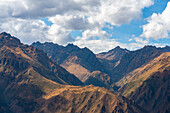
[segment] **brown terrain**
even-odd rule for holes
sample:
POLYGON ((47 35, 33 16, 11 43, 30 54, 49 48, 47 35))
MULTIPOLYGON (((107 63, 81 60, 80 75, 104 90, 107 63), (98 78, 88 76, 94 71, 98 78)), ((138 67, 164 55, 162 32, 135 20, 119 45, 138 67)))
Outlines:
MULTIPOLYGON (((128 99, 124 97, 116 95, 107 89, 93 86, 94 85, 86 86, 80 86, 84 84, 77 78, 58 65, 50 59, 48 57, 43 51, 31 46, 25 45, 20 42, 17 38, 13 37, 9 34, 5 33, 1 33, 0 36, 0 112, 18 113, 62 113, 123 113, 135 113, 133 112, 142 113, 146 113, 147 111, 140 107, 135 102, 128 99)), ((105 78, 105 73, 100 79, 105 78)))
MULTIPOLYGON (((104 81, 106 81, 111 78, 109 76, 102 78, 103 74, 107 75, 105 73, 105 71, 106 69, 93 52, 91 51, 87 48, 82 48, 82 49, 72 44, 68 44, 67 46, 61 46, 57 44, 49 43, 45 43, 35 42, 37 43, 33 43, 32 46, 36 47, 43 50, 43 51, 47 53, 47 54, 51 59, 59 64, 63 67, 69 72, 73 74, 81 80, 82 82, 87 83, 89 77, 91 78, 96 76, 94 76, 95 72, 97 75, 95 79, 99 82, 103 84, 106 86, 111 87, 104 81), (96 73, 96 72, 101 73, 102 73, 100 78, 99 76, 101 75, 96 73), (102 80, 105 78, 106 78, 106 80, 102 80), (100 79, 101 78, 103 79, 100 79)), ((97 84, 99 83, 91 83, 94 85, 100 86, 102 86, 97 84)), ((88 83, 89 85, 89 82, 88 83)))
POLYGON ((125 54, 131 52, 129 50, 120 48, 118 45, 117 47, 107 52, 100 53, 95 56, 102 62, 102 64, 106 67, 104 68, 108 69, 109 72, 112 72, 113 68, 115 68, 120 62, 120 60, 125 54))
POLYGON ((116 85, 122 87, 118 90, 118 94, 123 95, 131 99, 132 99, 144 108, 150 112, 154 112, 152 113, 158 112, 162 113, 169 112, 169 106, 170 108, 169 99, 170 94, 169 96, 170 70, 170 52, 167 52, 163 53, 145 65, 142 66, 129 73, 119 81, 116 84, 116 85))
POLYGON ((170 47, 168 46, 161 48, 157 48, 153 46, 145 46, 144 48, 134 51, 130 51, 117 47, 109 52, 101 53, 96 55, 87 48, 82 49, 72 44, 70 44, 65 47, 55 44, 46 42, 42 44, 39 42, 34 43, 30 46, 22 44, 20 40, 4 32, 0 34, 0 109, 0 113, 62 113, 60 112, 69 113, 135 113, 133 112, 142 113, 170 113, 170 97, 169 93, 170 73, 170 47), (116 91, 114 94, 112 91, 112 86, 116 91), (88 86, 83 86, 85 84, 88 86))
POLYGON ((138 68, 141 67, 141 66, 146 64, 163 53, 165 50, 170 52, 169 46, 167 50, 165 49, 167 48, 157 48, 154 46, 145 46, 144 48, 134 51, 132 51, 126 54, 121 58, 120 62, 113 70, 113 74, 111 76, 111 80, 112 78, 113 82, 117 82, 118 81, 129 73, 138 68))
POLYGON ((132 93, 128 96, 131 100, 132 99, 142 107, 147 110, 151 113, 169 113, 170 111, 170 94, 169 90, 170 86, 170 67, 169 67, 162 72, 157 72, 153 74, 152 75, 150 78, 143 82, 143 83, 140 87, 136 89, 134 93, 132 93))
POLYGON ((88 85, 92 84, 96 86, 103 87, 107 88, 111 90, 110 88, 111 84, 112 83, 109 75, 101 72, 99 71, 93 71, 89 76, 87 80, 83 82, 87 85, 88 85))
POLYGON ((51 59, 59 64, 66 69, 66 70, 75 75, 83 82, 88 85, 91 84, 92 84, 96 86, 105 87, 107 88, 112 89, 111 84, 112 82, 112 78, 110 77, 113 73, 113 69, 119 64, 121 58, 127 53, 129 53, 129 51, 127 49, 123 49, 119 47, 119 46, 107 52, 101 53, 96 55, 91 51, 88 48, 84 48, 82 49, 72 44, 68 44, 67 46, 61 46, 57 44, 49 43, 45 42, 45 43, 36 42, 31 45, 33 46, 43 50, 43 51, 47 53, 47 54, 51 59))

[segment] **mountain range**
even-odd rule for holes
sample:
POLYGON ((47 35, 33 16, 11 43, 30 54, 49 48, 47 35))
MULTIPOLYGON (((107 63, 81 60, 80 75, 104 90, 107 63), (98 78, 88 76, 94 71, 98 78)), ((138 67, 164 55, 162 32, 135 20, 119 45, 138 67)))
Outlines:
POLYGON ((168 46, 162 48, 158 48, 154 46, 146 46, 138 50, 132 51, 120 48, 119 46, 107 52, 95 54, 88 48, 80 48, 76 45, 70 44, 63 46, 49 42, 42 43, 38 42, 34 42, 33 44, 29 45, 22 44, 19 39, 16 38, 5 32, 0 34, 0 108, 0 112, 5 113, 80 113, 153 113, 166 113, 170 112, 169 85, 170 79, 170 47, 168 46))
POLYGON ((95 55, 93 52, 86 48, 82 49, 75 45, 71 44, 69 44, 65 47, 57 44, 51 43, 44 43, 36 42, 32 44, 32 45, 46 52, 49 57, 66 69, 66 70, 75 75, 83 82, 89 81, 88 78, 94 78, 102 83, 103 81, 101 77, 94 77, 96 76, 93 74, 98 74, 94 71, 100 71, 101 74, 100 75, 104 74, 106 79, 104 81, 110 80, 106 83, 105 81, 105 86, 109 86, 106 84, 114 83, 118 81, 122 78, 128 73, 138 68, 143 65, 144 65, 164 52, 170 52, 170 47, 168 46, 167 46, 163 48, 157 48, 154 46, 145 46, 144 48, 134 51, 130 51, 126 49, 123 49, 118 46, 115 48, 107 52, 100 53, 95 55))

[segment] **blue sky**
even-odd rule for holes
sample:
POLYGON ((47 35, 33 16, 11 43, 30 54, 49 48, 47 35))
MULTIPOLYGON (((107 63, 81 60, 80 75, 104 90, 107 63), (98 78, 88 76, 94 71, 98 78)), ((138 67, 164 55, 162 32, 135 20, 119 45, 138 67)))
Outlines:
POLYGON ((36 41, 45 42, 45 41, 52 42, 62 45, 67 45, 68 43, 72 43, 81 47, 87 47, 96 53, 110 50, 117 46, 128 49, 133 50, 141 48, 145 45, 150 45, 161 46, 170 45, 170 4, 169 0, 103 0, 63 0, 49 0, 48 3, 44 0, 39 1, 29 0, 17 0, 13 1, 9 0, 3 0, 0 4, 0 32, 8 32, 17 37, 24 43, 29 44, 36 41))
MULTIPOLYGON (((143 31, 142 26, 143 25, 148 23, 147 20, 147 18, 151 16, 154 13, 160 14, 164 11, 167 6, 167 4, 169 0, 155 0, 153 5, 152 5, 149 7, 144 8, 142 11, 141 18, 136 20, 132 20, 131 22, 127 24, 123 24, 119 26, 115 26, 108 23, 106 24, 109 25, 111 27, 113 27, 113 29, 110 29, 106 27, 101 28, 109 34, 111 34, 113 35, 108 38, 113 39, 114 39, 119 42, 124 43, 130 43, 134 42, 135 44, 135 40, 128 41, 130 40, 128 39, 132 39, 134 37, 140 37, 143 31)), ((150 44, 155 43, 157 43, 163 46, 165 45, 169 45, 170 43, 170 38, 166 38, 162 39, 149 39, 150 44)), ((83 37, 82 36, 82 32, 84 31, 73 31, 72 30, 71 35, 75 40, 77 36, 83 37)), ((48 18, 44 18, 46 19, 41 19, 49 26, 53 25, 52 24, 52 22, 48 21, 48 18)), ((139 46, 138 48, 140 48, 139 46)))
MULTIPOLYGON (((120 26, 115 26, 114 29, 113 33, 114 31, 113 37, 110 38, 117 38, 118 40, 119 41, 124 43, 128 43, 128 41, 127 40, 133 36, 131 35, 134 35, 138 37, 140 36, 138 35, 141 35, 143 31, 141 26, 147 23, 146 18, 150 17, 153 13, 162 13, 165 9, 169 0, 155 0, 155 1, 154 5, 151 6, 147 8, 145 8, 141 11, 143 12, 141 19, 132 21, 130 24, 123 24, 120 26)), ((150 42, 157 43, 164 43, 169 42, 170 45, 170 39, 166 38, 168 39, 163 39, 155 40, 149 39, 152 41, 150 42)))

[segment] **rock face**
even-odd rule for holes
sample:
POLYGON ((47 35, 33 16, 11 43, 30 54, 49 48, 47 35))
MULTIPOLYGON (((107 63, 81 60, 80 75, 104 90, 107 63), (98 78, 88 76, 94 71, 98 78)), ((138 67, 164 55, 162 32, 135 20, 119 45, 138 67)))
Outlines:
POLYGON ((84 85, 81 81, 61 67, 48 58, 46 54, 41 50, 34 47, 22 44, 18 39, 6 33, 1 33, 0 36, 0 112, 21 113, 57 113, 61 112, 68 113, 66 112, 99 113, 111 113, 109 112, 118 113, 124 112, 127 113, 132 113, 136 112, 145 113, 146 111, 140 107, 135 103, 126 98, 121 96, 117 96, 110 91, 104 88, 101 88, 90 85, 91 86, 70 86, 73 85, 84 85))

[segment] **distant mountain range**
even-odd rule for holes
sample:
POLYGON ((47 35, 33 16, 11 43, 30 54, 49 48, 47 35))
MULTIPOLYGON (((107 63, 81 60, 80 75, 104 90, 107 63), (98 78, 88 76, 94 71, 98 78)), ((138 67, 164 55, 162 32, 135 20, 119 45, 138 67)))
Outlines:
POLYGON ((154 46, 146 46, 141 49, 134 51, 132 51, 124 55, 121 59, 119 64, 113 69, 113 73, 112 77, 113 79, 115 78, 116 80, 114 81, 118 81, 119 80, 128 73, 142 66, 143 65, 147 64, 147 63, 160 55, 164 52, 166 52, 164 51, 170 52, 170 47, 168 46, 167 46, 163 48, 157 48, 154 46), (115 77, 116 75, 116 78, 115 77))
POLYGON ((169 113, 170 111, 169 87, 170 77, 170 47, 158 48, 154 46, 146 46, 138 50, 132 51, 120 48, 119 46, 107 52, 95 54, 87 48, 79 48, 78 46, 71 44, 64 46, 48 42, 43 43, 37 42, 33 43, 31 46, 23 44, 16 38, 4 32, 0 34, 0 109, 0 113, 55 113, 53 112, 62 113, 148 113, 169 113))
MULTIPOLYGON (((145 46, 144 48, 134 51, 128 51, 130 50, 120 48, 119 46, 107 52, 100 53, 96 55, 91 51, 87 48, 82 49, 73 44, 69 44, 65 47, 57 44, 49 43, 43 43, 37 42, 32 44, 32 46, 34 46, 40 49, 41 49, 48 54, 48 56, 70 72, 71 73, 75 75, 83 82, 87 83, 86 81, 90 76, 90 79, 94 78, 94 71, 99 71, 104 74, 109 76, 105 76, 105 83, 101 80, 99 76, 94 80, 99 82, 99 81, 106 86, 111 83, 114 83, 118 81, 128 73, 136 69, 150 61, 160 55, 164 52, 170 52, 170 47, 168 46, 167 46, 163 48, 157 48, 154 46, 145 46), (106 80, 110 80, 107 82, 106 84, 106 80)), ((97 85, 96 84, 93 79, 93 83, 91 82, 93 85, 97 85)), ((88 79, 88 83, 89 85, 89 81, 88 79)))
MULTIPOLYGON (((66 70, 75 75, 83 82, 89 84, 91 83, 88 78, 90 77, 92 80, 92 76, 95 77, 97 73, 94 71, 98 71, 100 73, 104 73, 106 72, 105 69, 105 68, 99 60, 94 53, 87 48, 82 48, 82 49, 75 45, 71 44, 69 44, 66 46, 65 47, 57 44, 49 43, 45 43, 35 42, 37 43, 33 43, 32 46, 36 47, 43 50, 43 51, 47 53, 47 54, 51 59, 59 64, 66 69, 66 70), (87 80, 88 82, 85 81, 87 80)), ((104 78, 103 78, 99 76, 96 78, 95 79, 103 85, 97 85, 100 86, 110 87, 110 78, 106 73, 105 76, 104 78)), ((99 75, 101 74, 97 74, 99 75)))

